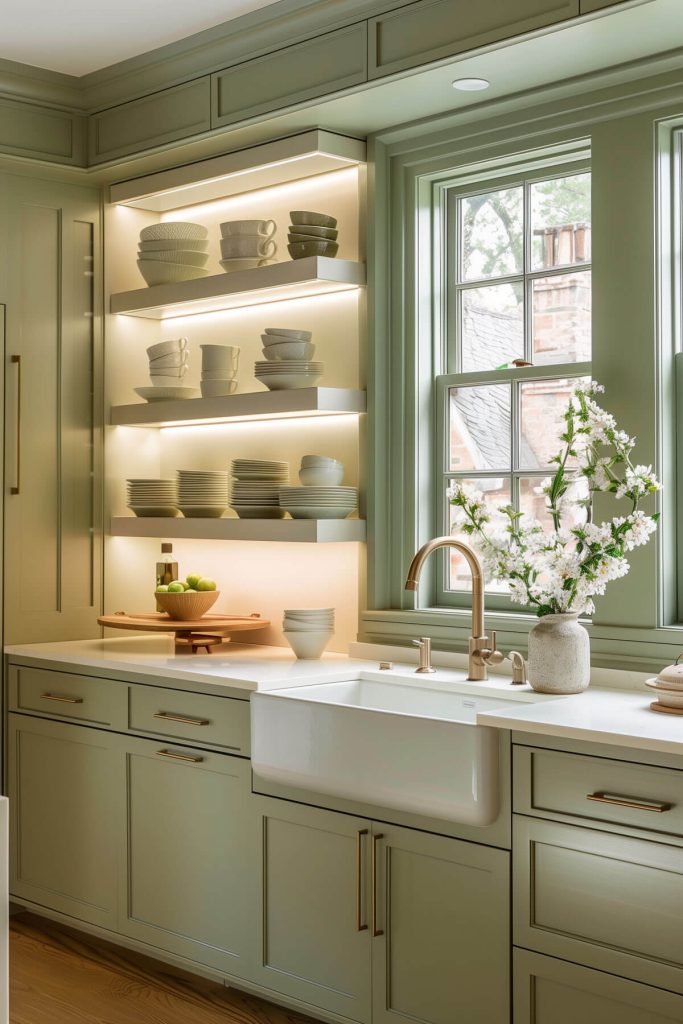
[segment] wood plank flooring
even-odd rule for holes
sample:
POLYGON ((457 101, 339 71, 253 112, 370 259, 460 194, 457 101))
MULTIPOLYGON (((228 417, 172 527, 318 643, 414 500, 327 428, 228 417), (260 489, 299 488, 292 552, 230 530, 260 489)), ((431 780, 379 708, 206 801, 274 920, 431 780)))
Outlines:
POLYGON ((10 1024, 316 1024, 312 1019, 240 992, 200 978, 30 914, 20 914, 10 919, 10 1024))

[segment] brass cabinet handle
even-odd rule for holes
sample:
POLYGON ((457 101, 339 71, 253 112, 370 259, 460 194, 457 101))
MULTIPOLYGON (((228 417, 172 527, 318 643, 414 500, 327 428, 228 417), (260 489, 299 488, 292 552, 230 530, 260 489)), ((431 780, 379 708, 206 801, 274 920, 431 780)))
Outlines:
POLYGON ((378 937, 383 935, 385 932, 377 927, 377 853, 379 843, 384 837, 383 833, 372 836, 372 933, 373 937, 378 937))
POLYGON ((186 755, 163 749, 156 751, 157 755, 167 757, 173 759, 191 763, 201 763, 205 759, 201 756, 186 755))
POLYGON ((609 793, 607 792, 599 791, 591 794, 587 794, 586 799, 597 802, 624 807, 636 810, 649 811, 657 813, 662 813, 671 810, 673 805, 671 803, 654 800, 647 800, 609 793))
POLYGON ((44 693, 40 695, 42 699, 65 703, 74 705, 83 703, 83 698, 79 698, 63 696, 50 693, 44 693))
POLYGON ((211 720, 178 715, 168 712, 158 712, 154 714, 154 718, 190 725, 203 726, 209 726, 211 720))
POLYGON ((357 832, 356 843, 356 878, 357 884, 356 907, 356 924, 358 932, 364 931, 368 929, 368 923, 362 924, 362 897, 363 859, 362 855, 363 837, 368 835, 368 829, 362 829, 357 832))
POLYGON ((17 389, 16 412, 16 484, 10 487, 10 493, 13 495, 20 495, 21 473, 21 398, 22 394, 21 377, 21 356, 14 353, 11 357, 11 363, 17 367, 17 389))

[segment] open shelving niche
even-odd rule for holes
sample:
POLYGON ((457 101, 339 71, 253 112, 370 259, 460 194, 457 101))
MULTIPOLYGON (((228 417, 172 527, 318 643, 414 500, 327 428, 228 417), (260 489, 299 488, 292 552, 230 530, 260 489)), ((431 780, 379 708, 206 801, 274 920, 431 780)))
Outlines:
MULTIPOLYGON (((324 131, 312 131, 255 148, 110 186, 110 203, 163 213, 364 163, 366 143, 324 131)), ((110 313, 159 320, 335 293, 363 287, 366 280, 364 263, 349 260, 312 257, 229 274, 222 273, 199 279, 120 292, 111 296, 110 313)), ((359 415, 365 411, 365 393, 359 390, 323 387, 288 391, 247 393, 227 397, 112 406, 110 418, 111 425, 149 427, 198 426, 209 424, 334 415, 359 415)), ((366 533, 364 520, 280 520, 153 518, 115 515, 111 520, 111 535, 127 537, 320 543, 364 540, 366 533)))

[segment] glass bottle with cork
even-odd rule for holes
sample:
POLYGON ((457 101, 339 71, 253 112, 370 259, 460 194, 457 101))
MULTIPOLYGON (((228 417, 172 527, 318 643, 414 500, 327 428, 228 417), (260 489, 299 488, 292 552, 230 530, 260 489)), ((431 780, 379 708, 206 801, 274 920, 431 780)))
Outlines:
MULTIPOLYGON (((156 587, 163 585, 167 585, 179 578, 179 569, 178 564, 173 558, 173 547, 171 542, 162 542, 161 549, 161 560, 156 563, 156 587)), ((162 612, 163 610, 157 602, 156 607, 157 611, 162 612)))

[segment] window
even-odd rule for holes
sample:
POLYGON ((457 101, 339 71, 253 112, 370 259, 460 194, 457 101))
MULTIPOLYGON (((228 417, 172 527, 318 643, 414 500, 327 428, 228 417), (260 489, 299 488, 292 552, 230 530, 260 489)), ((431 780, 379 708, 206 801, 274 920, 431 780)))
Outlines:
MULTIPOLYGON (((446 498, 447 487, 456 478, 480 490, 493 507, 508 503, 549 525, 541 483, 551 470, 550 460, 559 450, 565 404, 576 379, 590 375, 591 343, 591 238, 590 173, 586 166, 548 169, 513 180, 449 186, 444 207, 445 269, 447 286, 441 316, 445 326, 445 373, 437 378, 439 442, 440 531, 451 533, 451 510, 446 498)), ((442 584, 437 589, 438 603, 459 603, 457 597, 470 589, 469 573, 463 559, 455 551, 444 559, 442 584)), ((489 590, 499 590, 501 608, 505 603, 502 589, 489 583, 489 590)))

